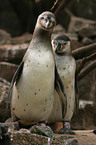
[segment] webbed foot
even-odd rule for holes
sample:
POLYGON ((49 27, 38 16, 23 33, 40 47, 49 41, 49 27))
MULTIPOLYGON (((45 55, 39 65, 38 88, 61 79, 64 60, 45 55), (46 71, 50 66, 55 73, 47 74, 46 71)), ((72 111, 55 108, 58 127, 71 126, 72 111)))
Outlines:
POLYGON ((54 133, 61 134, 68 134, 75 135, 75 131, 74 133, 70 128, 70 122, 64 122, 63 126, 64 127, 59 130, 61 131, 57 131, 54 133))
POLYGON ((68 134, 75 135, 75 132, 72 131, 68 129, 63 128, 59 131, 57 131, 54 133, 61 134, 68 134))

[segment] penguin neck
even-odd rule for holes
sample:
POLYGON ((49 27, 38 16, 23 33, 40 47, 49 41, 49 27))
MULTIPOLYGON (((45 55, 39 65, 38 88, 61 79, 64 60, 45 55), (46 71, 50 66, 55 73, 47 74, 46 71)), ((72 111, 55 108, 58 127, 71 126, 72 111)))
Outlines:
POLYGON ((43 29, 37 27, 37 29, 36 27, 33 34, 33 38, 31 39, 35 40, 35 38, 37 42, 39 41, 43 42, 41 41, 45 42, 43 41, 50 42, 51 31, 50 33, 50 31, 46 31, 43 29))
POLYGON ((58 56, 71 56, 71 51, 70 53, 64 52, 60 53, 56 52, 54 53, 58 56))

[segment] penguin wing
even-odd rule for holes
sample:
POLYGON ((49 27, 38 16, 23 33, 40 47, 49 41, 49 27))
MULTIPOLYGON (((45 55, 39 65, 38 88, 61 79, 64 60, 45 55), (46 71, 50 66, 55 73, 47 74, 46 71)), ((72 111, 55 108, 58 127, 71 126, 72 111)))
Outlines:
POLYGON ((78 84, 77 75, 75 73, 75 115, 78 111, 79 105, 79 93, 78 84))
POLYGON ((9 90, 8 97, 9 97, 14 83, 15 81, 17 83, 19 79, 23 69, 24 61, 21 61, 21 62, 16 71, 11 82, 9 90))
POLYGON ((62 107, 62 118, 64 119, 66 113, 67 107, 67 99, 66 95, 64 91, 64 86, 62 81, 59 75, 55 64, 55 88, 60 98, 61 103, 62 107))

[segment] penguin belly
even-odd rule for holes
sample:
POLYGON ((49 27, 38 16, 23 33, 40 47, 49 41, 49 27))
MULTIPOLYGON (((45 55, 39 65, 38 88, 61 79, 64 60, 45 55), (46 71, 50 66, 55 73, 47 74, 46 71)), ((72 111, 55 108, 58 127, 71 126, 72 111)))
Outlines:
POLYGON ((58 72, 63 82, 64 86, 65 93, 67 98, 67 109, 66 114, 64 120, 65 121, 70 121, 73 115, 75 107, 75 75, 76 63, 73 57, 71 56, 67 56, 67 55, 65 56, 58 56, 56 57, 56 61, 58 72))
POLYGON ((52 122, 50 123, 54 122, 58 122, 62 120, 62 104, 60 100, 60 98, 56 90, 55 90, 54 94, 53 107, 52 111, 48 119, 48 122, 52 122))
POLYGON ((19 80, 18 80, 17 84, 15 83, 14 82, 12 97, 12 109, 14 114, 20 119, 28 122, 32 121, 42 121, 47 119, 51 112, 53 107, 54 88, 54 66, 55 66, 54 62, 54 58, 52 52, 48 50, 45 50, 45 52, 43 48, 39 50, 28 50, 26 56, 22 73, 19 80))

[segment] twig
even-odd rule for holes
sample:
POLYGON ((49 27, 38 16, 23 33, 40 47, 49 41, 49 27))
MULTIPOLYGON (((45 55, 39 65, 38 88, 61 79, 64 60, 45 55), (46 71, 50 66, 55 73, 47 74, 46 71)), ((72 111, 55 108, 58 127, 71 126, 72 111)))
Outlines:
POLYGON ((87 61, 88 63, 88 61, 96 59, 96 52, 91 55, 82 59, 77 69, 77 75, 78 75, 84 66, 87 61))
POLYGON ((78 76, 78 80, 80 80, 86 76, 89 72, 96 68, 96 60, 95 60, 92 62, 83 69, 81 71, 78 76))
POLYGON ((51 12, 53 10, 55 6, 58 2, 58 0, 56 0, 54 3, 54 4, 51 9, 51 12))
POLYGON ((55 11, 54 13, 57 17, 58 12, 63 9, 68 5, 71 0, 62 0, 62 1, 55 11))
POLYGON ((88 45, 78 48, 77 49, 72 51, 72 54, 76 60, 79 59, 84 58, 82 57, 88 56, 90 52, 92 52, 90 53, 96 52, 96 43, 95 43, 88 45))

